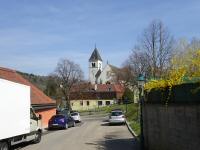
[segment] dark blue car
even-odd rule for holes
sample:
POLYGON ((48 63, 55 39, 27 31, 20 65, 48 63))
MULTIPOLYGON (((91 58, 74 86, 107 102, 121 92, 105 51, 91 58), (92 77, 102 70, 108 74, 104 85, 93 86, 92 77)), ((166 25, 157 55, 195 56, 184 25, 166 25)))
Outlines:
POLYGON ((59 114, 52 116, 50 120, 49 119, 48 127, 49 131, 51 129, 55 129, 59 128, 66 129, 69 127, 73 127, 75 126, 75 122, 73 118, 70 116, 59 114))

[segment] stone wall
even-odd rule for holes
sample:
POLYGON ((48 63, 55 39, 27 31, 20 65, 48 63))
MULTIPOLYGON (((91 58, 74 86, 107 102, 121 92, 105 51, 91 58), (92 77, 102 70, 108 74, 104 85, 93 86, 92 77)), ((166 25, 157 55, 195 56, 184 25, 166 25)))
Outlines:
MULTIPOLYGON (((146 150, 196 150, 200 149, 200 98, 198 103, 197 98, 194 103, 192 99, 186 102, 183 95, 183 101, 176 102, 177 96, 173 97, 173 102, 169 102, 167 106, 162 101, 155 103, 155 101, 151 103, 147 98, 143 106, 143 110, 144 142, 146 150)), ((184 91, 182 95, 187 94, 187 90, 185 94, 184 91)), ((153 97, 146 96, 150 99, 153 97)), ((199 92, 194 94, 200 94, 199 92)), ((174 92, 173 95, 177 95, 174 92)))

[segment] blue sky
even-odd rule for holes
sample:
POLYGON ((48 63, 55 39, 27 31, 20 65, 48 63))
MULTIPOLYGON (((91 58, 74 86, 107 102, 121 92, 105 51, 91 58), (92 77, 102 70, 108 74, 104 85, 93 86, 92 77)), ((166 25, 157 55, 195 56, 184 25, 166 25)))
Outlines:
POLYGON ((169 29, 172 35, 176 38, 184 37, 190 39, 193 37, 200 37, 200 0, 141 0, 4 0, 0 0, 0 66, 11 68, 25 72, 43 75, 47 75, 54 71, 57 63, 60 58, 68 58, 79 64, 85 73, 85 78, 88 79, 88 60, 93 50, 96 43, 105 65, 108 59, 110 64, 120 67, 131 51, 131 50, 137 42, 138 37, 153 19, 161 19, 169 29))

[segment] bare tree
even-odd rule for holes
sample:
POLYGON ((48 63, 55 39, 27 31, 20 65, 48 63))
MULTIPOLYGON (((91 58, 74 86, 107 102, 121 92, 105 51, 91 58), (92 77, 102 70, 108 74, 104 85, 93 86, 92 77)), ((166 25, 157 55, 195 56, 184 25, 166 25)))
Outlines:
POLYGON ((193 37, 189 45, 189 48, 193 50, 195 50, 200 49, 200 39, 199 39, 195 37, 193 37))
MULTIPOLYGON (((128 59, 124 62, 121 69, 116 73, 117 77, 118 80, 123 81, 124 85, 129 88, 133 88, 133 86, 137 84, 137 77, 141 74, 148 76, 150 75, 148 74, 150 69, 149 60, 147 57, 146 53, 139 51, 134 51, 134 49, 128 59)), ((137 48, 136 46, 135 49, 137 48)))
POLYGON ((83 78, 83 73, 79 65, 74 63, 74 62, 67 59, 62 59, 58 62, 55 72, 59 80, 59 82, 58 80, 64 99, 66 100, 68 109, 71 109, 69 96, 71 91, 72 86, 80 82, 83 78))
POLYGON ((155 20, 150 23, 150 24, 144 31, 139 41, 138 45, 134 48, 132 53, 129 58, 130 64, 133 64, 136 73, 140 72, 154 78, 161 77, 165 74, 165 71, 169 65, 170 60, 172 55, 173 47, 173 40, 172 36, 170 36, 169 32, 162 22, 159 20, 155 20))
POLYGON ((124 62, 124 65, 117 74, 118 80, 123 81, 122 83, 127 87, 128 87, 128 88, 133 86, 136 82, 135 73, 130 65, 126 62, 125 64, 124 62))
POLYGON ((129 64, 136 77, 140 74, 143 74, 148 75, 149 69, 150 71, 150 66, 149 59, 146 53, 141 51, 132 51, 132 53, 129 57, 127 65, 128 64, 129 64))

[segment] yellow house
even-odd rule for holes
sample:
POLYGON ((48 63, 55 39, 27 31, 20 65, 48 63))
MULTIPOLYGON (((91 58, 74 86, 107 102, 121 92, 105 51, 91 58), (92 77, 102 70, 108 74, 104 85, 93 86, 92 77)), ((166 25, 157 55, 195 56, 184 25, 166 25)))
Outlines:
POLYGON ((108 106, 113 104, 116 103, 116 100, 98 100, 93 99, 89 100, 71 100, 70 102, 72 110, 93 110, 99 108, 103 106, 108 106))
POLYGON ((119 102, 117 101, 121 100, 124 92, 124 87, 123 89, 122 85, 116 84, 98 84, 93 86, 95 86, 95 88, 91 88, 90 86, 90 90, 85 89, 84 91, 75 91, 70 94, 70 102, 72 110, 78 110, 76 111, 85 110, 93 110, 104 106, 108 106, 119 102))

